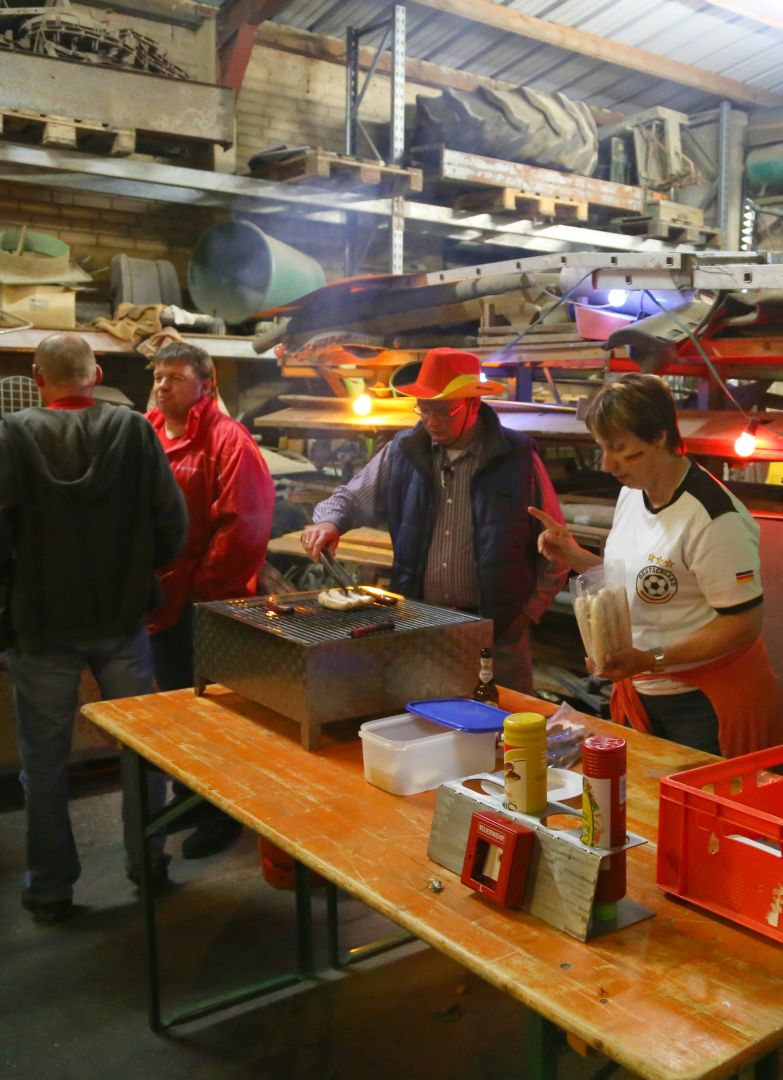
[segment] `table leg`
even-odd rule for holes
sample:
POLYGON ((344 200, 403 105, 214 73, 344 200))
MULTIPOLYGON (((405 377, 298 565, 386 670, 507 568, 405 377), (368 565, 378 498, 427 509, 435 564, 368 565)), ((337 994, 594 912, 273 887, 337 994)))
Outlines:
POLYGON ((147 765, 145 758, 128 749, 128 766, 131 784, 136 788, 136 812, 131 826, 135 834, 137 850, 141 852, 140 898, 144 922, 146 959, 148 1018, 149 1026, 153 1032, 159 1032, 164 1026, 161 1019, 160 996, 159 958, 155 917, 154 894, 148 824, 149 813, 146 769, 147 765))
POLYGON ((405 932, 388 936, 361 946, 354 947, 345 952, 341 951, 339 940, 338 889, 332 882, 326 882, 327 908, 327 936, 329 965, 334 968, 340 968, 369 958, 416 939, 415 935, 405 932))
POLYGON ((779 1080, 779 1075, 778 1067, 780 1059, 778 1051, 774 1051, 762 1058, 753 1065, 741 1070, 737 1075, 736 1080, 779 1080))
POLYGON ((141 856, 140 896, 145 930, 148 1020, 151 1031, 158 1033, 169 1027, 209 1015, 311 978, 313 973, 312 920, 309 871, 297 863, 296 919, 298 960, 297 971, 273 977, 205 1000, 193 1006, 163 1014, 161 1008, 160 964, 155 913, 155 888, 153 880, 150 837, 159 831, 163 823, 174 819, 201 800, 197 794, 182 803, 176 812, 164 811, 150 819, 147 793, 146 760, 138 754, 131 752, 128 765, 130 780, 137 792, 137 809, 132 826, 141 856))
POLYGON ((530 1080, 557 1080, 558 1066, 558 1029, 554 1024, 530 1010, 526 1013, 525 1036, 525 1059, 526 1069, 525 1076, 530 1080))
POLYGON ((303 864, 296 860, 294 864, 295 874, 295 888, 297 931, 297 941, 299 972, 304 976, 311 975, 313 971, 313 943, 311 871, 303 864))

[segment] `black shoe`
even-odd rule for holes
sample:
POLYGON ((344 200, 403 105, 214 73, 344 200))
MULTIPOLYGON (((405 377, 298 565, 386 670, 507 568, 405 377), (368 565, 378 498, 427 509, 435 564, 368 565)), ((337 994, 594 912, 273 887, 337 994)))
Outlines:
MULTIPOLYGON (((201 801, 166 825, 165 832, 170 835, 186 829, 198 828, 216 812, 211 804, 201 801)), ((192 797, 192 791, 182 795, 176 796, 165 805, 162 811, 168 811, 180 806, 187 800, 192 797)))
POLYGON ((195 859, 207 857, 225 850, 238 839, 242 831, 242 825, 226 815, 204 823, 182 842, 182 856, 186 859, 195 859))
POLYGON ((48 925, 62 921, 73 916, 75 912, 72 900, 42 901, 35 899, 26 888, 22 893, 21 902, 22 906, 31 913, 37 922, 48 925))
MULTIPOLYGON (((155 892, 161 892, 165 890, 170 883, 168 872, 169 855, 164 855, 159 858, 153 859, 151 869, 151 884, 155 892)), ((127 878, 139 889, 141 885, 141 868, 133 867, 126 871, 127 878)))

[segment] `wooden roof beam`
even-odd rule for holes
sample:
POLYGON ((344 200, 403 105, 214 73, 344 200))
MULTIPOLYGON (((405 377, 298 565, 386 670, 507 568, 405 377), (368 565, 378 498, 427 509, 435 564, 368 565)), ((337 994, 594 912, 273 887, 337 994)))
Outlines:
POLYGON ((611 41, 590 33, 527 15, 489 0, 413 0, 417 6, 457 17, 512 34, 631 70, 636 73, 652 73, 659 78, 702 91, 747 107, 770 107, 783 104, 783 96, 698 68, 671 60, 649 51, 611 41))
POLYGON ((218 14, 217 35, 217 44, 220 49, 244 26, 251 26, 256 27, 262 22, 275 17, 291 5, 292 0, 229 0, 220 7, 218 14))
MULTIPOLYGON (((267 23, 257 29, 256 36, 257 44, 313 59, 344 66, 346 62, 346 40, 325 35, 317 34, 276 23, 267 23)), ((491 87, 497 90, 507 90, 513 87, 512 83, 446 67, 427 61, 419 61, 406 56, 406 77, 418 85, 469 91, 480 85, 491 87)), ((626 114, 621 112, 588 105, 597 123, 609 125, 622 122, 626 114)), ((359 47, 359 66, 368 71, 375 59, 375 49, 370 47, 359 47)), ((390 76, 392 66, 390 53, 383 53, 375 69, 381 75, 390 76)))
POLYGON ((203 22, 215 19, 217 15, 217 9, 206 3, 200 3, 196 0, 89 0, 89 7, 107 9, 113 12, 135 16, 159 22, 197 29, 203 22))

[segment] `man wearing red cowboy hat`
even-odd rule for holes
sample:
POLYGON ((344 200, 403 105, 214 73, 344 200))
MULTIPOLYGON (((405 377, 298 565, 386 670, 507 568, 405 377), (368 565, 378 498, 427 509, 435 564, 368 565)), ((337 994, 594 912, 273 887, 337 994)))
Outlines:
POLYGON ((397 389, 416 398, 420 422, 385 445, 352 480, 315 507, 313 524, 304 529, 301 543, 315 562, 325 547, 334 552, 341 534, 349 529, 387 521, 394 550, 391 587, 405 595, 439 605, 474 611, 493 619, 495 630, 495 670, 500 684, 523 691, 533 690, 528 628, 541 617, 565 582, 564 572, 538 555, 536 540, 540 527, 527 509, 533 505, 563 522, 558 500, 531 438, 502 427, 493 408, 481 402, 481 396, 503 392, 502 384, 482 380, 478 355, 450 348, 436 348, 426 354, 416 382, 397 389))

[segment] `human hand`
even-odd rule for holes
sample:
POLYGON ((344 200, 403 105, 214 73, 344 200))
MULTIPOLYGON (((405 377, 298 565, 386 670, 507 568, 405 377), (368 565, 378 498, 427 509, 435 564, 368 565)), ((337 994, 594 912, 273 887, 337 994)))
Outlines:
POLYGON ((322 549, 327 548, 333 555, 337 547, 340 535, 338 528, 334 523, 326 521, 319 524, 308 525, 302 532, 301 541, 304 550, 314 562, 319 562, 322 549))
POLYGON ((652 665, 650 650, 641 650, 629 647, 606 654, 603 665, 596 667, 590 663, 588 667, 601 677, 617 682, 643 672, 649 672, 652 665))
POLYGON ((538 551, 551 561, 564 563, 571 565, 573 550, 578 546, 567 528, 547 513, 533 506, 528 506, 529 514, 544 525, 544 529, 540 532, 537 538, 538 551))

